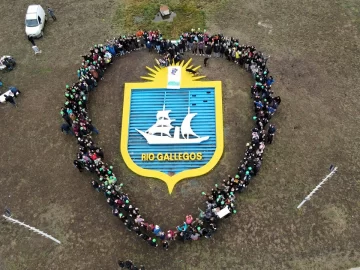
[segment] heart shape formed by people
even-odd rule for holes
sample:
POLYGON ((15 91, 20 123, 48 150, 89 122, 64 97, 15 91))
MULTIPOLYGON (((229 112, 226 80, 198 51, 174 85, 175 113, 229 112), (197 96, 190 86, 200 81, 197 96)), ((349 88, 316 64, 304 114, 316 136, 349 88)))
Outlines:
MULTIPOLYGON (((66 122, 61 129, 76 136, 79 147, 79 152, 74 163, 75 167, 81 172, 85 169, 98 175, 98 181, 92 181, 93 187, 98 191, 104 192, 113 214, 121 220, 129 231, 133 231, 152 246, 157 247, 160 241, 165 250, 169 248, 169 243, 175 239, 186 240, 197 240, 201 238, 210 238, 217 229, 217 222, 225 217, 236 214, 235 204, 236 194, 244 191, 252 178, 259 172, 262 162, 262 156, 266 144, 271 144, 276 130, 275 126, 270 124, 266 133, 265 128, 276 111, 281 101, 280 97, 274 97, 271 87, 274 81, 266 66, 267 58, 253 46, 245 45, 240 45, 238 40, 232 38, 228 39, 221 35, 213 35, 197 32, 183 33, 179 41, 166 45, 168 57, 163 63, 158 62, 156 69, 160 70, 169 66, 176 66, 179 61, 180 54, 191 48, 193 52, 202 47, 200 54, 206 54, 204 65, 214 49, 216 55, 223 55, 233 62, 243 67, 252 74, 255 82, 251 87, 251 96, 254 101, 255 114, 253 118, 256 126, 252 129, 251 142, 246 144, 246 152, 236 175, 223 181, 219 187, 218 183, 209 193, 201 192, 206 198, 206 210, 202 212, 199 219, 193 219, 192 215, 187 215, 184 223, 171 230, 162 230, 160 226, 145 221, 138 208, 132 205, 128 194, 123 191, 123 184, 118 184, 112 166, 103 162, 104 154, 101 148, 96 146, 91 136, 92 132, 99 133, 92 124, 87 111, 88 95, 98 84, 103 78, 107 66, 113 63, 115 58, 139 49, 145 45, 149 50, 156 49, 161 54, 165 49, 157 43, 161 36, 160 32, 141 32, 141 35, 125 36, 109 41, 105 45, 101 44, 95 45, 84 58, 82 66, 77 72, 79 81, 71 86, 66 85, 65 96, 67 100, 61 110, 61 115, 66 122)), ((196 78, 196 68, 188 70, 196 78)))

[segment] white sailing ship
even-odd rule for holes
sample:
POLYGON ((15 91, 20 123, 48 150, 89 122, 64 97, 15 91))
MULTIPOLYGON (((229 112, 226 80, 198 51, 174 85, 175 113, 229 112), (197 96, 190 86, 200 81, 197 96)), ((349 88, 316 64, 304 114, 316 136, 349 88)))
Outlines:
POLYGON ((188 107, 188 113, 184 119, 182 123, 181 128, 172 126, 172 122, 176 119, 170 119, 169 114, 172 110, 165 110, 165 104, 162 111, 158 111, 156 116, 157 120, 156 123, 147 130, 145 132, 137 129, 136 130, 147 140, 148 144, 196 144, 200 143, 209 139, 209 136, 201 137, 194 132, 191 127, 191 122, 193 118, 198 114, 196 113, 190 113, 190 107, 188 107), (170 132, 174 127, 174 133, 172 137, 170 132), (179 136, 181 131, 181 137, 179 136))

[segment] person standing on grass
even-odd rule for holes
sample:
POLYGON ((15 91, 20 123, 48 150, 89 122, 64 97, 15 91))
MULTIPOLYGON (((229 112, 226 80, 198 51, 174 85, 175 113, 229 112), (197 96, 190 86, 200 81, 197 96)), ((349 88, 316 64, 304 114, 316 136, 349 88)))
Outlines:
POLYGON ((267 80, 266 83, 268 86, 271 86, 275 81, 271 75, 267 80))
POLYGON ((187 225, 191 225, 192 221, 193 223, 193 219, 192 215, 186 215, 186 223, 187 225))
POLYGON ((197 55, 198 44, 195 40, 192 44, 192 54, 195 55, 193 54, 197 55))
POLYGON ((220 57, 220 47, 218 42, 216 42, 214 46, 214 49, 215 57, 220 57))
POLYGON ((124 262, 125 266, 125 268, 130 269, 134 266, 132 261, 130 260, 128 260, 124 262))
POLYGON ((224 44, 220 44, 220 57, 223 58, 224 56, 225 50, 226 48, 224 44))
POLYGON ((275 125, 272 125, 272 123, 269 127, 267 137, 267 141, 270 145, 272 143, 274 135, 276 131, 276 129, 275 125))
POLYGON ((124 261, 118 260, 118 264, 120 268, 124 268, 125 266, 125 265, 124 261))
POLYGON ((207 63, 209 59, 207 56, 205 59, 204 57, 204 66, 207 67, 207 63))
POLYGON ((78 172, 83 172, 84 165, 83 164, 83 163, 77 160, 74 160, 74 163, 73 163, 75 167, 80 171, 78 172))
POLYGON ((69 132, 71 135, 75 135, 71 129, 71 126, 67 123, 63 123, 61 126, 61 131, 66 133, 68 136, 69 132))
POLYGON ((169 248, 169 242, 165 240, 162 242, 163 249, 164 248, 166 250, 170 249, 169 248))
POLYGON ((204 56, 204 42, 202 41, 201 40, 198 44, 199 54, 200 56, 204 56))
POLYGON ((208 43, 206 46, 205 52, 207 57, 210 58, 212 53, 213 45, 212 43, 208 43))
POLYGON ((48 6, 47 9, 49 14, 53 20, 54 21, 56 21, 57 20, 55 14, 54 15, 54 10, 48 6))
POLYGON ((28 40, 31 42, 32 46, 36 46, 35 41, 34 43, 34 38, 32 36, 28 36, 28 40))
POLYGON ((93 132, 98 135, 99 133, 98 129, 90 122, 92 121, 89 121, 88 124, 88 129, 92 132, 93 132))
POLYGON ((71 118, 69 116, 66 110, 62 107, 60 113, 61 114, 63 119, 71 126, 72 124, 71 118))

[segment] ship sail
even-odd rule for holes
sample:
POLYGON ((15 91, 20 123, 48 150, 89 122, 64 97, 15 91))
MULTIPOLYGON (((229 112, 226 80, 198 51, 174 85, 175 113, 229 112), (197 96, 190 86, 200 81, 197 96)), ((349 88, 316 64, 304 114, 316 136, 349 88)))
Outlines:
POLYGON ((170 119, 169 114, 171 111, 172 110, 164 110, 162 111, 158 111, 156 117, 158 120, 163 119, 170 119))
POLYGON ((195 136, 199 138, 201 138, 196 134, 194 133, 191 127, 191 120, 198 114, 196 113, 188 113, 182 123, 181 128, 181 133, 183 138, 186 138, 186 136, 188 140, 190 135, 195 136))
POLYGON ((160 134, 164 134, 170 137, 171 137, 170 132, 170 131, 173 127, 174 126, 165 127, 161 127, 160 125, 160 127, 156 125, 154 125, 145 132, 152 135, 159 133, 160 134))
POLYGON ((169 114, 172 111, 170 110, 165 110, 165 105, 162 111, 158 111, 156 116, 157 120, 155 124, 146 131, 147 134, 153 135, 158 133, 162 136, 164 134, 168 136, 169 137, 171 137, 170 132, 171 129, 174 128, 171 124, 176 119, 170 119, 169 114))
POLYGON ((167 120, 161 119, 157 121, 155 125, 158 126, 165 126, 163 127, 171 126, 171 123, 176 120, 173 119, 169 120, 167 120))

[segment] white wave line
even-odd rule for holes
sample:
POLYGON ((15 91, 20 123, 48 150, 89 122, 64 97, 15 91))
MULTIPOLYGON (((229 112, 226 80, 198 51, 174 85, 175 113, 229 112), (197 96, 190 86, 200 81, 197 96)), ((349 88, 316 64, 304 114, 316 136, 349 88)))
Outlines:
POLYGON ((317 190, 329 179, 334 175, 338 168, 336 167, 319 183, 305 198, 297 207, 297 209, 300 209, 305 202, 310 200, 311 196, 314 195, 317 190))
POLYGON ((36 227, 32 227, 24 223, 12 218, 5 215, 2 215, 6 220, 12 223, 14 223, 19 225, 25 227, 31 231, 35 232, 49 239, 50 239, 59 244, 61 244, 61 242, 55 238, 48 234, 35 228, 36 227))

